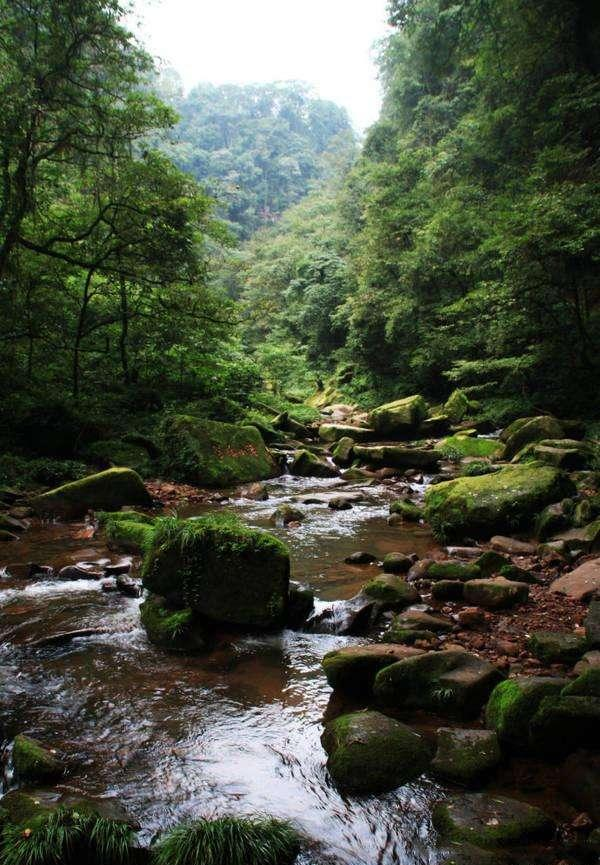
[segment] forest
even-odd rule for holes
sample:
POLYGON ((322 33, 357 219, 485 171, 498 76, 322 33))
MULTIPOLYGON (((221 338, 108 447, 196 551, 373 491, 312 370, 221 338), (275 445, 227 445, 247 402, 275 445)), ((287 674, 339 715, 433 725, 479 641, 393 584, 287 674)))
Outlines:
POLYGON ((375 48, 383 102, 376 122, 359 135, 345 109, 302 80, 185 85, 177 70, 156 60, 130 29, 130 8, 118 0, 0 0, 0 762, 0 865, 513 865, 594 865, 600 850, 600 4, 586 0, 387 0, 387 29, 375 48))

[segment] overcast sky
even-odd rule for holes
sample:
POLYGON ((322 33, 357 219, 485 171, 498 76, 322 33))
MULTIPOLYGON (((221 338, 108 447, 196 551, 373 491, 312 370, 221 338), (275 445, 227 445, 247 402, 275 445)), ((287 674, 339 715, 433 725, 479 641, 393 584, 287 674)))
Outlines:
POLYGON ((377 119, 380 102, 380 92, 374 62, 373 43, 386 33, 386 0, 242 0, 135 0, 134 28, 150 52, 179 71, 187 90, 199 81, 248 83, 281 80, 299 80, 311 83, 319 97, 330 99, 346 107, 355 126, 360 132, 377 119))

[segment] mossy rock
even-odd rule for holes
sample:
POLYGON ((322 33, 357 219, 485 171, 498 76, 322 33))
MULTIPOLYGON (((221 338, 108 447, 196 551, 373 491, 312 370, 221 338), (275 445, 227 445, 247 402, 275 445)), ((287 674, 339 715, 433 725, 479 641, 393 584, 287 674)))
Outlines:
POLYGON ((143 478, 151 475, 153 464, 147 449, 141 445, 116 439, 98 441, 91 444, 85 449, 83 456, 87 462, 104 469, 116 466, 128 467, 139 473, 143 478))
POLYGON ((463 582, 477 579, 482 575, 478 564, 449 560, 447 561, 432 562, 427 569, 425 576, 433 582, 441 580, 459 580, 463 582))
POLYGON ((157 522, 152 544, 144 559, 142 575, 145 588, 159 595, 177 594, 183 598, 185 606, 215 622, 261 629, 279 626, 285 621, 288 601, 290 564, 288 548, 278 539, 266 532, 247 527, 233 516, 219 515, 190 520, 163 519, 157 522))
POLYGON ((584 696, 600 698, 600 667, 591 667, 580 675, 574 680, 564 687, 562 691, 562 696, 584 696))
POLYGON ((416 431, 427 416, 427 404, 421 395, 414 395, 385 404, 374 409, 369 416, 369 424, 379 435, 395 435, 406 436, 416 431))
POLYGON ((192 653, 206 650, 208 642, 205 629, 198 617, 190 608, 172 610, 166 607, 164 599, 157 596, 151 595, 140 606, 141 623, 145 630, 149 641, 160 648, 176 653, 192 653))
POLYGON ((434 775, 453 782, 469 786, 480 782, 500 764, 502 754, 495 731, 441 728, 437 732, 437 750, 431 766, 434 775))
POLYGON ((383 573, 367 583, 362 588, 362 592, 368 597, 387 609, 399 609, 420 601, 420 595, 415 587, 397 575, 383 573))
POLYGON ((430 487, 425 496, 425 515, 439 540, 460 540, 466 537, 488 537, 496 533, 510 532, 529 526, 535 516, 547 504, 561 498, 573 490, 570 481, 557 470, 549 466, 528 465, 507 466, 494 474, 465 478, 459 478, 430 487))
POLYGON ((434 469, 438 467, 440 455, 435 450, 422 447, 412 447, 397 445, 356 445, 354 449, 354 456, 364 463, 372 466, 406 469, 410 468, 423 469, 434 469))
POLYGON ((374 695, 382 705, 412 709, 424 709, 444 716, 471 717, 478 713, 494 688, 503 677, 499 670, 488 662, 467 652, 449 651, 430 652, 398 662, 380 671, 375 678, 374 695))
POLYGON ((531 634, 527 642, 527 646, 530 652, 543 663, 549 665, 554 663, 573 664, 578 661, 588 648, 586 637, 569 632, 536 631, 531 634))
POLYGON ((529 725, 543 699, 549 696, 558 696, 566 683, 565 679, 534 676, 518 676, 499 683, 493 691, 487 704, 485 714, 486 725, 496 732, 501 743, 519 752, 526 752, 529 747, 529 725))
POLYGON ((398 500, 391 503, 389 510, 391 514, 400 514, 407 522, 419 522, 423 517, 423 512, 422 508, 412 502, 403 500, 398 500))
POLYGON ((120 519, 113 519, 106 520, 104 526, 106 538, 109 548, 140 555, 151 546, 154 533, 154 522, 120 519))
POLYGON ((30 794, 20 790, 11 790, 2 797, 2 808, 6 815, 7 822, 15 824, 21 824, 34 819, 44 813, 49 813, 51 809, 48 804, 40 799, 34 794, 30 794))
POLYGON ((464 589, 464 583, 459 580, 450 580, 444 579, 436 582, 431 586, 431 593, 433 598, 438 601, 457 601, 463 599, 464 589))
POLYGON ((354 426, 346 424, 327 423, 320 426, 319 431, 319 436, 323 441, 330 442, 338 442, 344 439, 349 439, 355 442, 367 442, 375 436, 375 431, 372 429, 354 426))
POLYGON ((470 407, 470 400, 464 391, 460 389, 455 389, 450 396, 444 405, 443 410, 445 414, 453 424, 461 423, 468 412, 470 407))
POLYGON ((560 468, 566 471, 573 471, 584 468, 589 464, 590 456, 582 449, 578 447, 561 447, 540 443, 533 445, 532 453, 534 458, 540 462, 560 468))
POLYGON ((323 658, 322 665, 329 685, 335 690, 363 698, 371 698, 373 683, 376 675, 381 669, 404 658, 419 654, 420 650, 405 646, 375 644, 363 646, 350 646, 328 652, 323 658))
POLYGON ((177 415, 166 419, 162 431, 163 455, 163 471, 173 479, 201 486, 224 487, 275 477, 280 472, 258 430, 252 426, 241 426, 202 419, 187 415, 177 415))
POLYGON ((400 574, 404 574, 409 571, 413 563, 412 559, 403 553, 397 552, 390 552, 384 556, 382 564, 384 573, 400 574))
POLYGON ((557 759, 579 748, 598 748, 598 731, 600 727, 600 698, 591 696, 560 695, 544 697, 530 723, 530 742, 535 751, 549 759, 557 759))
POLYGON ((439 637, 432 630, 401 627, 393 623, 387 632, 382 637, 382 642, 410 646, 414 646, 418 643, 425 644, 427 648, 435 647, 439 642, 439 637))
POLYGON ((113 468, 69 483, 30 499, 29 503, 36 512, 43 515, 50 514, 67 518, 75 518, 83 515, 90 510, 115 511, 125 506, 152 507, 152 499, 139 475, 129 468, 113 468))
POLYGON ((515 421, 502 432, 501 439, 505 445, 504 459, 509 460, 516 456, 526 445, 546 439, 559 439, 564 438, 564 428, 556 418, 549 416, 539 416, 530 418, 522 418, 515 421))
POLYGON ((289 591, 286 623, 290 628, 299 629, 303 627, 309 618, 314 608, 315 595, 313 591, 297 584, 290 584, 289 591))
POLYGON ((63 776, 65 769, 64 764, 54 751, 47 748, 39 741, 23 734, 18 734, 13 741, 12 760, 16 776, 23 781, 28 781, 49 783, 57 780, 63 776))
POLYGON ((448 633, 454 629, 455 623, 450 619, 442 615, 431 614, 418 609, 408 609, 397 615, 393 619, 392 624, 392 628, 421 629, 427 629, 437 633, 448 633))
POLYGON ((457 434, 446 438, 437 443, 435 448, 442 456, 446 456, 450 458, 455 458, 455 456, 466 457, 481 457, 492 458, 501 456, 505 446, 496 439, 491 439, 483 437, 468 436, 463 434, 457 434))
POLYGON ((498 576, 510 581, 520 583, 533 583, 537 582, 535 575, 528 571, 515 565, 509 563, 501 567, 498 573, 498 576))
POLYGON ((549 836, 553 829, 554 823, 541 809, 520 801, 504 797, 474 793, 454 796, 434 806, 432 814, 434 827, 444 837, 458 842, 464 841, 485 849, 528 843, 549 836))
POLYGON ((466 583, 464 589, 464 598, 467 603, 487 609, 493 610, 510 608, 518 604, 526 603, 529 596, 529 587, 527 583, 515 582, 499 576, 494 578, 472 580, 466 583))
POLYGON ((600 551, 600 519, 583 526, 570 529, 557 535, 553 536, 552 540, 562 542, 564 549, 568 551, 576 551, 593 552, 600 551))
POLYGON ((354 458, 354 450, 355 442, 352 438, 346 437, 342 437, 337 443, 333 449, 332 454, 334 462, 339 466, 344 467, 350 466, 354 458))
POLYGON ((475 563, 479 569, 481 578, 487 578, 499 573, 502 567, 510 563, 510 559, 494 550, 487 550, 476 559, 475 563))
POLYGON ((302 477, 310 477, 331 478, 338 477, 339 473, 337 469, 324 459, 305 449, 294 452, 294 457, 290 467, 290 474, 302 477))
POLYGON ((427 769, 430 759, 429 749, 423 737, 403 724, 377 712, 365 711, 347 714, 327 723, 322 738, 323 746, 328 754, 327 767, 336 786, 344 792, 361 794, 384 792, 413 780, 427 769))

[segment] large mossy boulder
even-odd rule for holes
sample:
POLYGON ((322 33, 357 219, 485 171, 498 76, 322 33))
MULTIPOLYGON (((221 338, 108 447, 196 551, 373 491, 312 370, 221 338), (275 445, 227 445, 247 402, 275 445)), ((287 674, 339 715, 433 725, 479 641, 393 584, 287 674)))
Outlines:
POLYGON ((470 786, 479 783, 497 767, 501 760, 501 751, 495 731, 471 729, 440 728, 437 732, 437 750, 431 765, 432 770, 435 775, 459 784, 470 786))
POLYGON ((460 434, 457 434, 443 439, 436 444, 435 448, 442 456, 453 459, 457 457, 470 457, 493 458, 502 456, 504 446, 496 439, 460 434))
POLYGON ((467 603, 487 609, 493 610, 510 608, 518 604, 526 603, 529 596, 529 587, 527 583, 508 580, 502 576, 493 578, 472 580, 467 582, 464 587, 464 598, 467 603))
POLYGON ((141 622, 150 642, 157 646, 170 652, 187 654, 206 650, 208 642, 206 635, 206 629, 197 615, 189 607, 180 609, 171 609, 167 607, 165 599, 155 595, 151 595, 140 605, 140 612, 141 622))
POLYGON ((15 774, 19 780, 24 781, 48 783, 58 780, 64 773, 64 766, 56 752, 46 747, 36 739, 20 733, 15 738, 13 743, 12 758, 15 774))
POLYGON ((460 540, 466 537, 488 537, 497 532, 509 532, 529 526, 536 515, 548 504, 560 499, 572 490, 569 480, 556 469, 546 466, 524 464, 507 466, 496 473, 480 476, 458 478, 432 486, 427 492, 425 498, 425 515, 437 537, 443 540, 460 540))
POLYGON ((444 837, 457 842, 465 841, 481 848, 503 847, 531 842, 549 835, 554 825, 551 819, 539 808, 511 798, 474 793, 453 796, 447 800, 435 805, 432 813, 434 827, 444 837))
POLYGON ((366 442, 373 439, 376 432, 372 429, 345 424, 337 423, 327 423, 321 425, 319 429, 319 437, 324 441, 333 443, 339 441, 344 438, 349 438, 356 442, 366 442))
POLYGON ((289 554, 287 548, 280 540, 266 532, 249 528, 233 516, 219 515, 182 521, 171 519, 158 520, 151 547, 145 555, 142 574, 145 587, 156 594, 166 596, 178 595, 183 605, 215 622, 261 629, 281 625, 285 619, 289 590, 289 554))
POLYGON ((539 707, 543 699, 549 696, 558 696, 566 683, 566 679, 535 676, 519 676, 504 681, 497 685, 490 697, 486 707, 485 715, 486 725, 495 731, 501 743, 515 751, 526 752, 529 747, 529 724, 539 707))
POLYGON ((354 449, 354 456, 362 462, 376 467, 434 469, 438 466, 440 455, 435 450, 422 447, 411 447, 396 445, 383 445, 379 446, 363 445, 356 445, 354 449))
POLYGON ((364 794, 381 792, 395 788, 416 778, 427 769, 430 758, 429 748, 422 736, 403 724, 375 711, 363 711, 344 715, 326 724, 322 739, 323 746, 328 754, 327 767, 336 786, 344 792, 364 794))
POLYGON ((295 452, 290 468, 291 475, 306 477, 334 478, 339 476, 339 472, 336 467, 330 464, 325 457, 318 456, 307 449, 302 449, 295 452))
POLYGON ((443 407, 444 414, 446 415, 452 424, 458 424, 462 422, 470 407, 470 402, 465 392, 460 389, 455 389, 446 402, 443 407))
POLYGON ((543 699, 530 723, 530 741, 534 751, 550 759, 557 759, 579 748, 598 748, 598 732, 600 728, 600 698, 592 696, 577 696, 565 695, 564 690, 559 697, 550 696, 543 699))
POLYGON ((136 472, 128 468, 113 468, 63 485, 31 499, 29 504, 40 515, 52 515, 68 518, 80 517, 90 510, 115 511, 125 506, 148 508, 152 506, 152 499, 141 478, 136 472))
POLYGON ((489 662, 467 652, 449 650, 437 652, 430 652, 397 662, 381 670, 376 677, 373 690, 375 696, 382 705, 406 709, 423 709, 443 716, 472 717, 478 713, 494 688, 503 678, 501 672, 489 662))
POLYGON ((142 554, 151 544, 154 532, 155 519, 144 514, 132 511, 122 512, 101 512, 98 516, 99 525, 104 528, 106 539, 109 547, 123 552, 142 554))
POLYGON ((395 436, 406 437, 417 431, 427 414, 427 404, 421 395, 415 395, 384 404, 371 411, 369 418, 369 425, 381 436, 395 436))
POLYGON ((548 439, 564 439, 564 430, 562 424, 555 418, 551 416, 538 416, 529 418, 521 418, 516 420, 503 431, 500 437, 505 446, 504 456, 506 460, 514 458, 527 444, 548 439))
POLYGON ((398 575, 386 573, 381 573, 362 587, 362 593, 379 605, 381 609, 392 610, 401 609, 419 601, 421 598, 416 588, 398 575))
POLYGON ((163 453, 163 469, 171 478, 200 486, 225 487, 275 477, 280 471, 268 450, 258 430, 252 426, 241 426, 202 419, 194 416, 176 415, 165 420, 162 433, 163 453))
POLYGON ((402 659, 416 655, 421 654, 421 650, 403 645, 389 645, 376 644, 363 646, 350 646, 330 651, 324 656, 322 664, 328 683, 334 689, 366 699, 372 695, 372 687, 376 674, 385 667, 402 659))

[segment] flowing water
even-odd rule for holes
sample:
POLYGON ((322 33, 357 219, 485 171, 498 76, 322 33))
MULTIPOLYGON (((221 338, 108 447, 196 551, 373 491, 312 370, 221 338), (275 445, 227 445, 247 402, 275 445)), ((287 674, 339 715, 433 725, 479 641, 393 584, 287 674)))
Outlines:
MULTIPOLYGON (((267 635, 222 635, 211 653, 195 657, 171 656, 150 646, 139 624, 138 601, 102 591, 97 580, 68 581, 23 579, 23 564, 31 560, 56 567, 82 560, 120 559, 72 526, 53 524, 31 528, 20 541, 4 545, 0 583, 0 730, 8 737, 22 729, 77 756, 78 764, 60 790, 117 800, 141 823, 146 842, 158 831, 188 817, 262 812, 293 821, 309 841, 302 863, 334 862, 346 865, 424 865, 436 860, 430 825, 430 806, 442 790, 426 776, 385 796, 342 798, 329 781, 320 740, 323 716, 335 708, 319 663, 328 650, 358 642, 357 638, 289 631, 267 635), (73 628, 103 628, 106 632, 78 639, 65 646, 39 649, 27 645, 37 638, 73 628)), ((314 589, 320 601, 352 597, 377 568, 343 565, 345 556, 362 548, 380 557, 393 550, 422 555, 435 545, 425 528, 386 525, 391 488, 377 485, 364 489, 370 500, 347 511, 333 511, 324 504, 301 505, 303 497, 328 498, 340 482, 283 477, 272 483, 268 501, 232 500, 224 505, 238 512, 250 525, 275 530, 291 547, 293 577, 314 589), (278 503, 293 499, 307 512, 307 519, 296 529, 272 528, 268 518, 278 503)), ((186 515, 206 511, 205 505, 186 515)), ((424 488, 412 486, 417 497, 424 488)))

